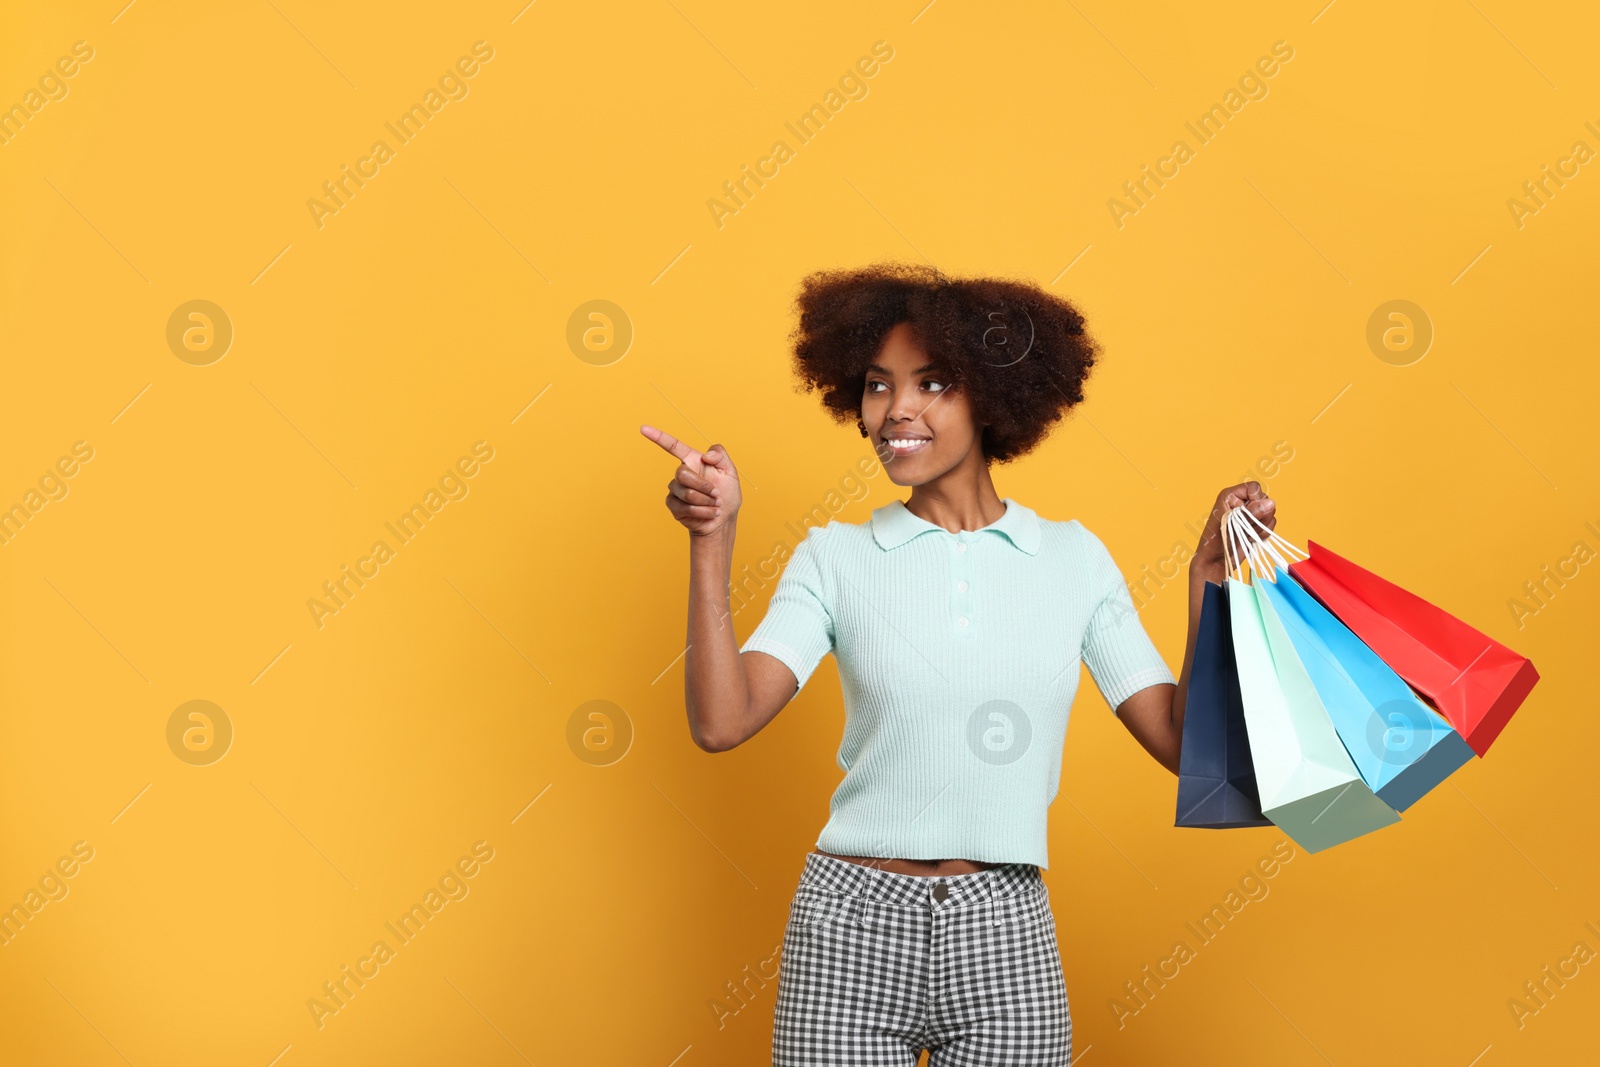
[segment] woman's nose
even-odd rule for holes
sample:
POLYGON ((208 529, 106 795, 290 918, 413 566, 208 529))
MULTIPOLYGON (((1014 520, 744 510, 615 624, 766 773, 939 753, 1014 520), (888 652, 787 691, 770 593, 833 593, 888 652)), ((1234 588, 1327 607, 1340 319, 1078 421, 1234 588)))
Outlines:
POLYGON ((902 390, 896 392, 891 402, 889 415, 892 419, 904 421, 914 419, 921 415, 922 407, 919 398, 911 390, 902 390))

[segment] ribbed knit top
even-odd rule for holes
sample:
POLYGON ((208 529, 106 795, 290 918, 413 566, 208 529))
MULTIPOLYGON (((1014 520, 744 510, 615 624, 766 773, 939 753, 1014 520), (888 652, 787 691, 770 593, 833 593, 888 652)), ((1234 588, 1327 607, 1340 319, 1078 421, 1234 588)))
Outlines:
POLYGON ((1048 864, 1047 809, 1057 794, 1067 720, 1084 664, 1112 710, 1142 687, 1177 681, 1143 629, 1123 578, 1103 543, 1076 520, 1050 521, 1009 497, 1005 514, 987 527, 955 534, 915 515, 900 500, 876 508, 867 523, 812 526, 788 560, 762 620, 740 649, 768 653, 788 665, 802 688, 826 653, 835 654, 847 718, 837 760, 844 773, 815 846, 840 855, 1048 864))

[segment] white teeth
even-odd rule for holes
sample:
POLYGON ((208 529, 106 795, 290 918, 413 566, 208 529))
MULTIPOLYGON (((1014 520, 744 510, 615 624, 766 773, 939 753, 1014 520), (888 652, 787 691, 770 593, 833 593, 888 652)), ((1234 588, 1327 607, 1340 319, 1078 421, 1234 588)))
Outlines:
POLYGON ((886 439, 891 449, 898 451, 904 451, 915 450, 928 442, 924 439, 892 439, 886 439))

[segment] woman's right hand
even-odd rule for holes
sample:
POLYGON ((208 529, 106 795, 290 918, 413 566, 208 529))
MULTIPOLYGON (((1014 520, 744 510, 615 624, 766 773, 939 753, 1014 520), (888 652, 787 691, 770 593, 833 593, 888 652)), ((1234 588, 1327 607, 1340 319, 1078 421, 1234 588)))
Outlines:
POLYGON ((675 519, 686 527, 692 536, 704 536, 715 532, 733 519, 742 503, 742 494, 736 470, 723 447, 715 443, 702 454, 662 430, 646 424, 640 427, 641 433, 681 461, 668 485, 669 492, 664 501, 675 519))

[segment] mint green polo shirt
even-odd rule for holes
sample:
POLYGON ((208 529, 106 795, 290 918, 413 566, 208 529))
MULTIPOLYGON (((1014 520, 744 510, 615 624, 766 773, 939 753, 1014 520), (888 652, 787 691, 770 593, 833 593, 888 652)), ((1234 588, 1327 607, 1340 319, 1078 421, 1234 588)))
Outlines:
POLYGON ((801 688, 830 651, 837 662, 846 720, 836 762, 845 773, 830 802, 830 816, 815 845, 841 855, 1028 863, 1048 868, 1047 809, 1057 794, 1066 726, 1084 664, 1111 709, 1145 686, 1177 682, 1140 623, 1124 580, 1104 544, 1076 520, 1050 521, 1009 497, 1005 514, 983 529, 952 533, 911 513, 900 500, 875 509, 866 523, 813 525, 791 554, 761 621, 739 650, 766 652, 789 666, 801 688))

